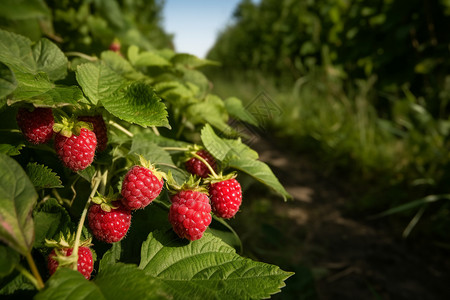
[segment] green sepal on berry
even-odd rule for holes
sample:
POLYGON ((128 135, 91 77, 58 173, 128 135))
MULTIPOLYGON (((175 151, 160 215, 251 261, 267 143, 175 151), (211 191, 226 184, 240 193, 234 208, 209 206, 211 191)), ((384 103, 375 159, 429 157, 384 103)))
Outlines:
POLYGON ((69 138, 70 137, 74 134, 75 135, 80 135, 81 129, 84 128, 89 129, 87 130, 93 131, 93 127, 91 123, 77 120, 75 117, 68 118, 66 117, 60 117, 59 121, 54 123, 53 127, 53 131, 62 135, 69 138))
POLYGON ((173 176, 171 171, 170 170, 167 174, 166 185, 168 190, 171 195, 176 194, 181 191, 185 191, 187 190, 199 192, 204 193, 208 195, 208 189, 202 185, 201 184, 201 178, 197 178, 196 176, 190 175, 187 181, 186 181, 182 184, 181 185, 176 182, 173 176))
POLYGON ((139 163, 137 163, 141 166, 146 168, 150 170, 154 176, 156 176, 158 180, 165 179, 163 180, 167 180, 167 175, 166 173, 161 171, 155 167, 156 166, 149 161, 150 160, 145 159, 142 155, 138 155, 139 163))
MULTIPOLYGON (((55 250, 56 255, 53 259, 57 261, 60 267, 67 266, 71 266, 77 262, 78 258, 73 255, 67 256, 65 254, 65 250, 69 249, 74 247, 76 235, 69 233, 65 235, 61 232, 58 240, 45 239, 45 246, 51 248, 55 250)), ((84 247, 90 247, 92 244, 92 237, 80 242, 79 248, 84 247)))
POLYGON ((223 181, 236 178, 237 177, 237 173, 233 171, 234 172, 228 173, 230 174, 223 175, 222 172, 218 174, 212 174, 208 177, 204 179, 204 183, 207 184, 212 184, 223 181))
POLYGON ((106 195, 101 195, 98 191, 96 196, 92 198, 92 202, 99 205, 103 211, 109 212, 113 209, 117 209, 119 207, 114 205, 113 206, 113 202, 120 198, 120 194, 118 193, 114 193, 112 188, 110 188, 108 194, 106 195))

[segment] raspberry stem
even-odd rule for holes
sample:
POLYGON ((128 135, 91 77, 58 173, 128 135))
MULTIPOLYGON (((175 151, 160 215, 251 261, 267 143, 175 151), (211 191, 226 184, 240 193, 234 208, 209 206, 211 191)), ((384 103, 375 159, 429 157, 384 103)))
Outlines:
POLYGON ((78 260, 78 251, 79 249, 82 230, 86 217, 92 198, 94 197, 102 180, 103 175, 99 172, 98 171, 98 175, 93 179, 93 188, 84 208, 78 225, 76 236, 74 244, 73 251, 71 255, 72 256, 76 257, 76 261, 72 267, 75 271, 77 270, 78 260))
POLYGON ((23 274, 32 281, 32 283, 36 286, 38 290, 40 290, 45 287, 41 276, 37 268, 33 258, 31 254, 31 252, 28 252, 26 256, 27 261, 30 267, 31 271, 33 275, 32 275, 27 271, 25 269, 21 270, 19 266, 18 270, 23 274))
POLYGON ((189 150, 189 148, 177 147, 162 147, 163 150, 168 151, 180 151, 185 152, 189 150))
POLYGON ((130 137, 134 137, 134 134, 129 131, 122 126, 115 122, 111 120, 110 119, 109 124, 118 129, 130 137))
POLYGON ((65 55, 68 56, 75 56, 80 57, 93 62, 98 60, 98 58, 96 57, 90 56, 86 54, 79 52, 73 51, 71 52, 65 52, 65 55))
POLYGON ((216 178, 217 180, 219 177, 215 172, 214 170, 206 160, 202 157, 196 153, 192 153, 193 156, 199 160, 204 164, 205 164, 207 168, 208 168, 211 173, 212 177, 216 178))

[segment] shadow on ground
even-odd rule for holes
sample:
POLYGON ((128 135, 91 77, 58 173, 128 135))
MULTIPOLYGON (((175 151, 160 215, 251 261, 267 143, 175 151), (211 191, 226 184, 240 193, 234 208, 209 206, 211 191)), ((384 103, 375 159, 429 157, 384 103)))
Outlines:
POLYGON ((325 177, 313 162, 304 157, 282 152, 265 140, 259 140, 251 145, 260 153, 260 159, 269 164, 285 187, 293 195, 294 200, 286 202, 262 189, 260 185, 251 185, 244 192, 244 198, 240 213, 231 222, 245 245, 244 254, 254 259, 279 265, 284 270, 297 273, 286 281, 287 285, 280 294, 273 295, 273 299, 388 299, 403 300, 450 299, 450 261, 446 252, 425 242, 404 240, 381 220, 371 222, 364 216, 345 216, 345 204, 348 199, 344 190, 340 188, 342 178, 325 177))

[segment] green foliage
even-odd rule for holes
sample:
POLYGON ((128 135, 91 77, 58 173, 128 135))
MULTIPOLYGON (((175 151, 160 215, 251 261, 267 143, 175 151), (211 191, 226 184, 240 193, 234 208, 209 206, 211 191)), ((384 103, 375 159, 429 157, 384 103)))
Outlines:
POLYGON ((278 267, 252 261, 238 256, 232 248, 219 239, 210 235, 206 235, 200 240, 187 244, 165 233, 157 232, 149 236, 142 246, 141 260, 139 268, 144 270, 146 274, 160 279, 169 292, 177 299, 204 298, 211 298, 232 299, 238 297, 242 299, 258 299, 265 298, 278 291, 283 286, 279 284, 293 274, 282 271, 278 267), (260 279, 264 277, 264 282, 260 279))
POLYGON ((215 155, 221 171, 241 170, 287 199, 289 195, 267 165, 258 160, 258 153, 243 143, 228 123, 231 116, 240 121, 256 125, 256 120, 237 97, 225 101, 211 93, 211 82, 198 68, 217 63, 187 54, 178 54, 170 49, 156 49, 157 45, 166 44, 168 38, 161 30, 151 33, 141 30, 159 29, 160 1, 21 1, 13 14, 0 13, 0 73, 0 127, 3 139, 0 148, 0 238, 5 244, 0 245, 0 294, 13 297, 25 295, 39 299, 99 299, 130 298, 143 299, 232 298, 253 299, 266 298, 280 291, 286 279, 292 275, 276 266, 250 260, 237 254, 234 248, 243 249, 239 237, 226 221, 216 217, 202 239, 192 242, 175 237, 168 219, 170 202, 167 187, 147 208, 133 212, 131 228, 124 240, 109 246, 94 239, 90 246, 94 253, 95 270, 90 281, 70 268, 74 257, 64 258, 55 274, 48 277, 45 263, 51 241, 73 240, 75 249, 84 241, 92 238, 85 218, 94 195, 120 194, 123 177, 141 156, 148 160, 164 173, 171 172, 178 182, 186 181, 189 175, 185 169, 185 152, 202 144, 215 155), (56 124, 65 119, 88 115, 101 115, 107 128, 108 143, 105 151, 96 153, 93 163, 84 170, 73 172, 63 166, 52 144, 31 144, 22 136, 14 116, 22 108, 45 107, 52 109, 56 124), (115 52, 106 50, 114 38, 119 39, 125 49, 115 52), (222 133, 217 136, 213 127, 222 133))
POLYGON ((32 247, 34 239, 34 223, 31 214, 38 197, 33 185, 27 176, 25 172, 15 160, 3 154, 0 154, 0 190, 1 194, 0 199, 0 218, 1 222, 0 233, 0 239, 13 249, 24 255, 29 252, 32 247))
POLYGON ((57 188, 62 187, 62 183, 58 175, 46 166, 35 163, 28 163, 26 172, 28 176, 36 189, 47 188, 57 188))
MULTIPOLYGON (((235 12, 233 22, 221 33, 215 45, 208 54, 208 58, 219 61, 223 67, 219 72, 212 69, 207 72, 215 81, 215 93, 225 98, 236 95, 244 99, 244 107, 251 105, 251 101, 262 89, 267 91, 281 109, 282 113, 266 120, 266 132, 277 132, 278 136, 296 149, 313 153, 326 171, 349 172, 352 184, 362 187, 352 205, 357 212, 396 212, 392 216, 411 220, 408 231, 421 220, 430 228, 450 228, 444 216, 448 214, 448 204, 443 201, 427 201, 432 197, 446 197, 448 190, 447 182, 450 177, 449 145, 449 64, 446 58, 450 41, 445 29, 450 25, 449 1, 322 1, 262 0, 257 3, 247 0, 242 0, 235 12)), ((439 239, 448 240, 448 236, 440 230, 434 230, 439 239)), ((231 114, 237 112, 230 105, 226 105, 231 114)))
MULTIPOLYGON (((278 86, 290 85, 304 76, 320 67, 335 66, 350 85, 357 85, 357 79, 373 76, 377 79, 375 89, 401 96, 403 84, 409 86, 414 94, 427 97, 427 108, 435 115, 443 108, 439 106, 440 101, 448 102, 448 95, 439 92, 447 78, 450 65, 446 61, 446 49, 450 41, 445 32, 450 23, 448 3, 443 1, 429 1, 425 4, 421 1, 345 1, 323 0, 318 1, 266 0, 255 3, 249 0, 242 0, 234 14, 234 22, 221 33, 216 43, 209 53, 208 58, 220 61, 224 67, 224 71, 236 75, 233 71, 249 74, 248 79, 253 81, 251 71, 257 70, 274 79, 278 86)), ((376 103, 377 109, 383 110, 387 100, 384 94, 379 94, 376 103)))

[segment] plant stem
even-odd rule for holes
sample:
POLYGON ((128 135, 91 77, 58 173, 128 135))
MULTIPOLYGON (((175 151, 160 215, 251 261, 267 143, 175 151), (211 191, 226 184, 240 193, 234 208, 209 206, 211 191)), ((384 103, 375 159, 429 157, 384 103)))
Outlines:
POLYGON ((101 177, 101 181, 99 189, 101 194, 104 195, 106 190, 107 181, 108 177, 108 169, 106 170, 105 171, 101 177))
POLYGON ((198 159, 203 163, 204 163, 211 173, 214 178, 219 178, 219 177, 215 172, 214 170, 210 165, 204 158, 199 155, 195 153, 193 153, 193 156, 198 159))
POLYGON ((184 152, 189 150, 188 148, 176 147, 162 147, 163 150, 168 151, 182 151, 184 152))
MULTIPOLYGON (((38 290, 40 290, 45 287, 41 276, 37 268, 33 258, 30 251, 26 254, 26 258, 31 270, 34 280, 31 280, 38 290)), ((19 269, 26 277, 30 279, 30 277, 26 275, 32 275, 28 273, 30 272, 24 272, 19 269)))
POLYGON ((0 132, 7 132, 16 133, 20 133, 22 132, 18 129, 0 129, 0 132))
POLYGON ((98 175, 94 178, 93 183, 93 188, 84 208, 78 225, 75 241, 73 249, 72 255, 76 257, 76 261, 74 265, 72 266, 73 270, 77 270, 78 256, 78 252, 82 230, 89 206, 93 197, 94 197, 101 181, 101 175, 98 175))
POLYGON ((155 134, 155 135, 160 136, 160 134, 158 130, 155 126, 153 126, 151 127, 153 131, 155 134))
POLYGON ((55 189, 52 189, 52 193, 59 203, 61 205, 65 204, 64 203, 64 201, 59 194, 55 189))
POLYGON ((115 127, 130 137, 134 137, 134 134, 129 131, 117 123, 113 121, 109 121, 109 124, 115 127))
POLYGON ((163 163, 155 163, 155 165, 165 166, 170 167, 170 168, 180 170, 178 169, 181 169, 176 166, 171 164, 163 163))
POLYGON ((74 52, 66 52, 65 55, 68 56, 77 56, 93 62, 98 60, 98 58, 97 57, 93 57, 83 53, 79 52, 72 51, 74 52))

